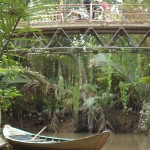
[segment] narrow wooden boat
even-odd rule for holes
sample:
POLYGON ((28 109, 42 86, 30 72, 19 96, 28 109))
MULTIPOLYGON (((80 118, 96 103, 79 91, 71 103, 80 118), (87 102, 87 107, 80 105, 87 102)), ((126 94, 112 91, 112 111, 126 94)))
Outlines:
POLYGON ((3 134, 10 146, 11 146, 15 149, 22 150, 99 150, 103 147, 107 140, 110 134, 110 132, 108 131, 102 132, 104 133, 88 136, 83 138, 75 139, 60 138, 56 137, 43 136, 30 133, 16 128, 12 127, 9 125, 5 125, 3 129, 3 134), (35 137, 37 138, 34 138, 35 137))

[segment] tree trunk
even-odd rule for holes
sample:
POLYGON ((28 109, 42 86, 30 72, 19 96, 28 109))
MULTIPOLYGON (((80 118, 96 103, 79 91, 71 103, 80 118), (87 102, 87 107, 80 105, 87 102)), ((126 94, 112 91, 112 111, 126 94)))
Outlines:
POLYGON ((1 114, 1 106, 0 108, 0 130, 1 128, 2 121, 1 114))

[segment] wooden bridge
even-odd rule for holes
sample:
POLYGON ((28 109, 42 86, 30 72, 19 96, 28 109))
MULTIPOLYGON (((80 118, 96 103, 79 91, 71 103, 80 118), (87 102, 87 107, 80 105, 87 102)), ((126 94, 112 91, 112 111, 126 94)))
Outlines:
POLYGON ((150 51, 150 5, 134 5, 116 4, 112 4, 109 11, 102 11, 99 4, 89 4, 90 10, 88 13, 85 6, 79 4, 73 5, 67 4, 65 5, 53 5, 45 6, 45 9, 39 11, 35 13, 31 13, 26 22, 20 22, 20 23, 17 29, 28 27, 28 32, 18 35, 33 40, 31 41, 36 41, 36 45, 28 43, 28 48, 23 46, 27 44, 20 44, 21 49, 16 51, 24 51, 37 52, 37 51, 49 53, 67 53, 68 51, 84 53, 85 52, 128 52, 149 53, 150 51), (91 40, 95 42, 94 47, 91 43, 91 40), (65 40, 66 42, 65 46, 60 42, 64 42, 65 40), (80 39, 80 43, 76 41, 77 38, 80 39))

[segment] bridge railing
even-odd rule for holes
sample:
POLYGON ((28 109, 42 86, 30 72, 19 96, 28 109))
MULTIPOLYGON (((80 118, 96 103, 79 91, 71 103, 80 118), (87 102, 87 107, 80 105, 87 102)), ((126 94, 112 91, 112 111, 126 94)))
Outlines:
MULTIPOLYGON (((135 23, 143 24, 144 23, 150 23, 150 4, 137 5, 117 4, 111 4, 110 6, 110 10, 106 11, 102 11, 101 9, 101 5, 97 4, 92 4, 92 2, 89 6, 89 10, 88 11, 86 6, 82 4, 74 4, 58 5, 52 9, 49 9, 49 11, 42 11, 31 13, 26 22, 31 26, 37 25, 42 26, 40 25, 57 24, 69 23, 88 22, 104 22, 119 23, 123 24, 124 23, 130 24, 135 23)), ((50 5, 49 8, 51 7, 50 5)))

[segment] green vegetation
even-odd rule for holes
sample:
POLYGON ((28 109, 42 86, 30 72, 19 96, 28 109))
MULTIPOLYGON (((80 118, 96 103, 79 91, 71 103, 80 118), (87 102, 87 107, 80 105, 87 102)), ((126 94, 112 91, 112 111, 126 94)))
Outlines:
MULTIPOLYGON (((37 118, 43 118, 49 121, 50 129, 56 131, 57 129, 58 120, 64 120, 70 117, 75 117, 78 128, 81 124, 81 114, 86 116, 87 126, 89 132, 100 132, 109 126, 109 128, 114 128, 112 124, 117 120, 108 120, 110 119, 107 115, 108 111, 112 112, 116 110, 126 115, 129 112, 133 112, 138 114, 141 110, 143 102, 149 101, 150 97, 150 66, 149 55, 139 54, 118 53, 110 54, 75 54, 70 52, 66 54, 37 54, 33 53, 21 54, 13 54, 8 52, 14 45, 10 41, 12 40, 19 43, 16 48, 24 44, 27 48, 30 43, 37 47, 40 43, 31 38, 24 38, 25 43, 21 43, 18 38, 14 38, 13 35, 18 35, 27 31, 32 32, 38 31, 41 36, 41 39, 46 43, 48 37, 44 36, 39 30, 33 30, 25 28, 16 33, 15 30, 20 20, 26 20, 29 12, 31 14, 36 10, 44 8, 47 8, 46 3, 50 1, 44 0, 32 1, 32 7, 28 8, 28 1, 24 1, 18 0, 14 1, 6 0, 5 2, 1 2, 0 9, 1 14, 0 19, 0 89, 0 99, 1 109, 3 113, 10 112, 10 109, 13 113, 13 117, 17 118, 21 127, 23 127, 23 119, 28 115, 36 114, 37 118)), ((90 43, 83 41, 81 35, 77 35, 72 44, 64 40, 61 36, 56 38, 52 45, 57 46, 66 45, 72 47, 74 43, 79 46, 96 45, 91 36, 90 43), (61 39, 61 43, 57 42, 61 39)), ((52 1, 56 4, 59 1, 52 1)), ((120 41, 120 45, 125 44, 120 41)))

